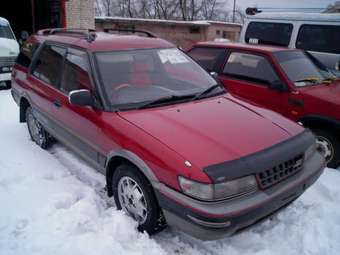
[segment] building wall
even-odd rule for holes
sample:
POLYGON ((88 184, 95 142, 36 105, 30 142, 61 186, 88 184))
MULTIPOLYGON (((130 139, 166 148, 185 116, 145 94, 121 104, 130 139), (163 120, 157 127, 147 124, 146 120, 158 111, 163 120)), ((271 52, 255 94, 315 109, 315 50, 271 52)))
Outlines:
POLYGON ((226 25, 212 25, 207 23, 203 24, 195 24, 188 22, 188 24, 180 23, 175 22, 171 23, 152 21, 119 20, 111 19, 105 19, 97 18, 95 26, 97 30, 112 29, 121 29, 123 28, 131 30, 143 30, 151 32, 157 36, 164 39, 169 41, 178 46, 184 49, 187 49, 197 42, 202 41, 213 40, 218 37, 216 34, 216 28, 226 31, 231 32, 226 35, 230 40, 234 40, 238 39, 240 32, 241 28, 240 26, 226 25))
POLYGON ((207 40, 211 41, 216 39, 217 38, 229 39, 229 40, 234 42, 239 41, 239 39, 241 28, 240 26, 228 26, 217 24, 211 24, 213 25, 209 26, 207 33, 207 40))
POLYGON ((66 27, 69 28, 85 28, 94 29, 95 27, 94 21, 95 19, 95 15, 94 0, 69 0, 65 2, 66 22, 66 27))

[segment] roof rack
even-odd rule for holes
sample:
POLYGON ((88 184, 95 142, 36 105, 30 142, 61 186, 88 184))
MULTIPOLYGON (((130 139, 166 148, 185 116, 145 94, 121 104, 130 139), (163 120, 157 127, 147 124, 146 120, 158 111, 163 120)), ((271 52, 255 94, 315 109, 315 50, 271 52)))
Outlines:
POLYGON ((151 38, 155 38, 158 36, 156 36, 150 32, 141 30, 124 29, 109 29, 107 28, 103 30, 105 31, 103 32, 108 33, 120 33, 137 34, 142 34, 146 36, 147 37, 151 38))
POLYGON ((94 41, 96 37, 95 30, 91 29, 72 28, 56 28, 54 29, 47 29, 39 30, 37 34, 40 35, 51 35, 62 34, 66 34, 70 36, 74 35, 82 36, 90 43, 94 41))

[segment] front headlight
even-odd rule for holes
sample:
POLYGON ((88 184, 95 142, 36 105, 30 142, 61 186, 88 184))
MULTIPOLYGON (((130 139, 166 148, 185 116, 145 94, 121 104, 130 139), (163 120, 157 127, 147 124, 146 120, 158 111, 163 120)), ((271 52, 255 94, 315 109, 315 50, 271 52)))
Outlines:
POLYGON ((239 196, 254 192, 258 189, 256 180, 254 175, 244 177, 240 178, 234 180, 221 183, 213 184, 205 184, 194 181, 181 176, 178 177, 179 183, 181 188, 184 193, 190 196, 201 200, 210 201, 216 201, 221 200, 228 199, 239 196))

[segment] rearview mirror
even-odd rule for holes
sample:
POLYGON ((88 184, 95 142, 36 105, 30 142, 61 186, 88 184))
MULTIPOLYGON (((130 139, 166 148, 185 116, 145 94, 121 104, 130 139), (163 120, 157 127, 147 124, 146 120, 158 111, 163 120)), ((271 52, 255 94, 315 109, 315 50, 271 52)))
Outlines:
POLYGON ((75 90, 70 92, 69 95, 69 100, 70 104, 78 106, 93 106, 94 104, 94 99, 90 91, 85 89, 80 89, 82 90, 75 90))
POLYGON ((288 91, 287 87, 286 86, 282 81, 278 80, 274 81, 272 81, 268 83, 268 88, 274 90, 282 92, 284 92, 288 91))

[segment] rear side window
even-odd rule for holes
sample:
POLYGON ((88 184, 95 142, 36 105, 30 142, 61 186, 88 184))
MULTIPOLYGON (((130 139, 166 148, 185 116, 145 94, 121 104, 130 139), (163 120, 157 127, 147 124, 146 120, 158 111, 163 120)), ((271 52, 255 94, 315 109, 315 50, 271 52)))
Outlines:
POLYGON ((68 51, 65 59, 63 71, 62 80, 60 88, 63 92, 68 93, 74 90, 85 89, 92 90, 89 74, 89 68, 87 56, 87 52, 72 49, 68 51))
POLYGON ((279 46, 283 46, 287 47, 289 45, 293 29, 293 25, 288 23, 280 23, 258 22, 250 22, 248 26, 246 31, 245 38, 246 43, 259 44, 274 45, 279 46))
POLYGON ((279 78, 273 68, 269 61, 264 57, 257 55, 245 53, 237 52, 233 52, 228 59, 223 71, 226 75, 240 79, 247 80, 252 82, 269 84, 268 83, 279 80, 279 78))
POLYGON ((45 45, 43 49, 40 51, 34 66, 32 70, 32 74, 39 79, 57 88, 59 87, 60 78, 62 66, 63 58, 66 52, 64 48, 56 46, 49 45, 45 45))
POLYGON ((324 52, 331 53, 340 54, 340 26, 322 25, 302 25, 299 32, 296 44, 296 48, 313 51, 324 52))
POLYGON ((215 70, 219 60, 223 57, 223 52, 224 54, 225 50, 221 48, 196 47, 198 48, 193 48, 188 54, 200 65, 206 70, 210 72, 211 71, 217 72, 220 70, 215 70))
POLYGON ((22 47, 20 52, 17 58, 16 63, 24 67, 28 68, 31 63, 33 56, 35 52, 38 48, 40 44, 38 43, 34 43, 26 42, 22 47))

